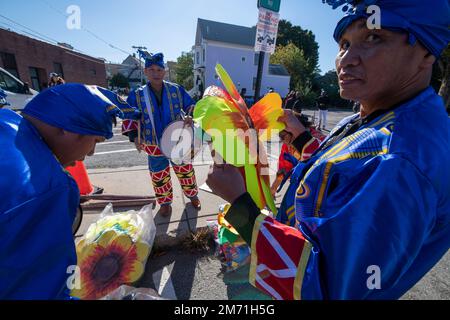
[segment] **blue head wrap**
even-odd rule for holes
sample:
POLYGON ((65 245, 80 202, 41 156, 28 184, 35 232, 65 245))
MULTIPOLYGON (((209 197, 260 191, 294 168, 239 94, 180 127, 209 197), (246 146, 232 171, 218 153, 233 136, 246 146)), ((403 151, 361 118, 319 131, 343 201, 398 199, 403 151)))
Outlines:
POLYGON ((3 90, 3 89, 0 88, 0 105, 9 105, 9 104, 6 99, 7 95, 3 90))
POLYGON ((164 69, 165 69, 164 56, 162 53, 152 54, 142 50, 139 50, 139 56, 145 60, 145 68, 148 68, 152 66, 152 65, 156 65, 164 69))
POLYGON ((412 46, 418 40, 425 46, 430 53, 439 58, 442 52, 447 46, 450 41, 450 7, 449 0, 434 0, 430 1, 420 0, 346 0, 321 0, 334 7, 333 9, 343 6, 343 10, 347 11, 347 15, 342 19, 338 23, 334 33, 334 39, 338 42, 346 29, 355 21, 361 18, 367 18, 372 14, 366 12, 368 6, 373 5, 379 6, 381 10, 381 27, 393 30, 403 30, 409 34, 409 41, 412 46))
POLYGON ((75 133, 86 135, 102 136, 109 140, 113 137, 112 126, 114 117, 118 117, 124 119, 139 119, 141 115, 139 111, 129 105, 115 93, 97 86, 91 86, 80 84, 66 84, 53 87, 42 92, 31 100, 26 106, 23 113, 36 118, 52 126, 57 127, 75 133))

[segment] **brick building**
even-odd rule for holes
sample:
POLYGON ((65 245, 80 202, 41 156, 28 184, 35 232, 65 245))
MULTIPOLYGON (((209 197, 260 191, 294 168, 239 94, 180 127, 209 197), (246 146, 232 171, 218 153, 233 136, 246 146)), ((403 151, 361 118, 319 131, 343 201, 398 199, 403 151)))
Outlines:
POLYGON ((0 28, 0 66, 24 82, 28 83, 31 88, 39 91, 46 87, 49 80, 49 73, 55 72, 63 76, 66 82, 76 82, 107 87, 105 62, 100 59, 91 57, 80 53, 73 50, 73 48, 66 44, 55 45, 32 38, 7 30, 0 28))

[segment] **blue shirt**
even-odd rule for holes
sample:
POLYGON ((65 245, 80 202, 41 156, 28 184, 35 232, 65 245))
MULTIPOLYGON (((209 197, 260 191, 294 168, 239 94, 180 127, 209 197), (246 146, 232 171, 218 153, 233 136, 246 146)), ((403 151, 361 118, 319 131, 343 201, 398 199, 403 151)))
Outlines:
POLYGON ((162 102, 160 106, 155 95, 148 85, 141 87, 134 91, 130 92, 127 102, 129 105, 142 111, 144 115, 142 120, 142 137, 146 145, 156 145, 161 138, 166 127, 173 122, 181 119, 180 114, 182 109, 186 114, 191 110, 188 110, 196 104, 183 87, 176 84, 164 81, 162 95, 162 102), (151 105, 147 107, 145 100, 145 93, 144 89, 148 91, 151 105), (150 118, 150 112, 153 116, 154 128, 150 118))
MULTIPOLYGON (((431 87, 413 99, 365 124, 354 133, 319 151, 306 162, 299 164, 294 170, 290 186, 284 198, 280 217, 295 209, 295 224, 313 246, 306 268, 301 291, 303 299, 398 299, 417 283, 441 258, 448 251, 450 244, 450 122, 441 98, 431 87), (380 270, 380 289, 372 289, 368 284, 371 276, 376 275, 374 270, 380 270)), ((336 130, 350 123, 355 115, 339 123, 336 130)))
POLYGON ((77 264, 74 240, 72 233, 72 225, 79 202, 79 192, 76 183, 64 170, 35 128, 24 118, 10 110, 0 110, 0 189, 2 193, 2 200, 0 204, 0 299, 28 300, 33 299, 45 300, 52 299, 69 299, 69 290, 66 284, 67 278, 72 275, 67 273, 67 268, 77 264))

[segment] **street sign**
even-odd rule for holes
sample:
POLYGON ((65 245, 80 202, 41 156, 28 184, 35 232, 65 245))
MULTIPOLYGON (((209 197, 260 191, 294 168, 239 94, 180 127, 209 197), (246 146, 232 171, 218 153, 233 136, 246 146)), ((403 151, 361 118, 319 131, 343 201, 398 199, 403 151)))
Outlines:
POLYGON ((268 10, 260 7, 259 12, 259 20, 258 20, 255 44, 255 52, 267 52, 271 54, 275 52, 277 36, 278 32, 278 26, 280 18, 280 14, 268 10))
POLYGON ((262 8, 261 7, 278 13, 280 10, 280 4, 281 0, 258 0, 258 8, 262 8))

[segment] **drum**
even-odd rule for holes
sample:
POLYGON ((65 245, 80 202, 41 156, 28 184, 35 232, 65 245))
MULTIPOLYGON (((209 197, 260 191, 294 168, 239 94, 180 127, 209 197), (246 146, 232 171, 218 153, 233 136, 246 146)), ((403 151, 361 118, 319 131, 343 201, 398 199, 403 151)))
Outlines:
POLYGON ((202 149, 202 142, 198 132, 201 129, 194 126, 187 125, 182 121, 174 121, 164 131, 160 143, 161 152, 176 165, 187 164, 191 163, 195 157, 202 149))
POLYGON ((81 225, 83 217, 83 211, 81 206, 82 205, 78 206, 75 219, 74 220, 72 227, 72 232, 74 236, 76 235, 81 225))

